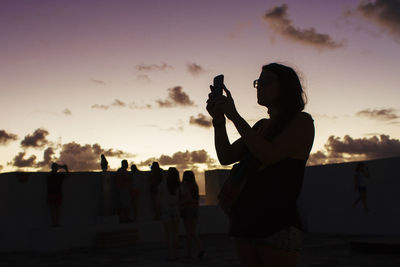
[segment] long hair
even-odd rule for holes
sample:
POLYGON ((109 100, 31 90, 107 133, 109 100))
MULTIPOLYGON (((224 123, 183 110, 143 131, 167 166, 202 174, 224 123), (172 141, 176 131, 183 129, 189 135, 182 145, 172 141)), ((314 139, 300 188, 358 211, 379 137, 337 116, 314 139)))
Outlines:
POLYGON ((194 175, 193 171, 187 170, 183 172, 182 183, 187 183, 194 189, 193 196, 194 199, 197 200, 199 199, 199 189, 195 179, 195 175, 194 175))
POLYGON ((300 112, 304 109, 306 96, 302 88, 299 77, 293 69, 287 66, 281 64, 275 63, 271 63, 262 67, 262 71, 269 71, 273 73, 277 76, 279 84, 280 90, 280 94, 277 107, 279 111, 278 117, 272 120, 271 130, 269 132, 266 138, 270 141, 282 132, 288 123, 296 114, 300 112))
POLYGON ((168 191, 171 195, 175 195, 176 192, 180 185, 179 173, 177 169, 174 167, 170 167, 167 172, 167 187, 168 191))

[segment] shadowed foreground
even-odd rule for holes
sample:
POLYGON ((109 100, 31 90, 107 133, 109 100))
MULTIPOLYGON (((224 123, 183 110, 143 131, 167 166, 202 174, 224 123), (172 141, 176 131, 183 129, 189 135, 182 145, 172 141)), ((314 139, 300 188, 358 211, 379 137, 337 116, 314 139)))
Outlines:
MULTIPOLYGON (((0 253, 0 266, 56 266, 60 267, 87 266, 94 266, 98 267, 107 266, 114 266, 118 267, 127 266, 240 266, 234 250, 233 243, 226 235, 207 235, 203 237, 206 250, 206 255, 202 260, 181 258, 175 262, 169 262, 165 261, 166 255, 165 243, 153 243, 139 244, 127 247, 119 248, 109 248, 105 249, 93 248, 75 249, 67 251, 46 253, 0 253)), ((368 241, 380 240, 376 237, 336 236, 332 235, 312 234, 308 234, 304 240, 304 246, 302 254, 302 262, 301 266, 322 266, 326 267, 347 266, 381 266, 385 267, 400 266, 400 253, 370 253, 352 250, 351 242, 356 241, 368 241)), ((184 250, 184 240, 181 236, 180 243, 179 255, 185 255, 184 250)), ((389 242, 399 244, 400 238, 385 238, 389 242)))

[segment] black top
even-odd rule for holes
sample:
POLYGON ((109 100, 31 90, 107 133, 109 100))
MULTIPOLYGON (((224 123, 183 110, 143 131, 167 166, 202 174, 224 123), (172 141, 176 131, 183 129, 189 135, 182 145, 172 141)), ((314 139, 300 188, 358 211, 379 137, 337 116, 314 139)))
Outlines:
POLYGON ((50 173, 47 177, 47 188, 48 194, 57 194, 62 193, 62 185, 63 181, 65 178, 65 174, 61 173, 50 173))
MULTIPOLYGON (((290 158, 286 158, 259 171, 253 170, 231 212, 229 235, 241 238, 265 238, 290 226, 295 226, 301 229, 301 225, 296 203, 301 190, 304 174, 305 165, 307 160, 298 160, 290 158)), ((258 123, 252 128, 258 128, 260 123, 258 123)), ((244 159, 248 158, 248 152, 244 159)))

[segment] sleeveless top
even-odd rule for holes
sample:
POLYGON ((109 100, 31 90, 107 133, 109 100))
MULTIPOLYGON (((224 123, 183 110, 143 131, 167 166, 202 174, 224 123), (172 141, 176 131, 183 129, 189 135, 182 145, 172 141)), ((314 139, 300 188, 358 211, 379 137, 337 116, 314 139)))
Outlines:
MULTIPOLYGON (((300 193, 303 181, 305 167, 307 160, 301 160, 290 158, 286 158, 259 171, 255 170, 250 174, 244 187, 237 201, 232 209, 230 220, 229 235, 240 238, 266 238, 278 232, 291 226, 302 229, 299 215, 297 209, 297 199, 300 193)), ((260 126, 256 124, 253 128, 257 128, 260 126)))

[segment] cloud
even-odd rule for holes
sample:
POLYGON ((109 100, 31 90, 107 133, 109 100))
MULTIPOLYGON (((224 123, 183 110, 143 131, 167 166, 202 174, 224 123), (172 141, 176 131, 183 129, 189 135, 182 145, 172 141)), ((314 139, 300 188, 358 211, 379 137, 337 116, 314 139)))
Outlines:
POLYGON ((72 115, 72 111, 71 113, 70 109, 67 108, 63 110, 62 113, 67 116, 68 116, 72 115))
POLYGON ((126 103, 120 100, 116 99, 115 99, 113 103, 112 102, 111 106, 116 107, 126 107, 126 103))
POLYGON ((36 157, 35 155, 31 155, 30 157, 26 159, 24 158, 26 154, 25 152, 19 152, 18 155, 15 156, 12 161, 7 164, 12 165, 16 167, 35 167, 36 165, 36 157))
POLYGON ((103 154, 107 157, 128 158, 134 157, 134 155, 130 153, 122 151, 123 150, 104 149, 98 144, 89 145, 89 144, 82 145, 75 142, 69 142, 71 143, 63 144, 62 146, 59 157, 57 161, 64 164, 67 164, 69 169, 72 171, 89 171, 96 170, 100 169, 100 155, 103 154))
POLYGON ((194 76, 195 76, 195 77, 200 75, 206 72, 206 70, 201 66, 195 63, 189 63, 185 66, 187 67, 187 71, 194 76))
POLYGON ((90 107, 93 109, 100 109, 107 110, 111 107, 108 105, 99 104, 95 104, 90 107))
POLYGON ((106 82, 102 80, 92 79, 91 80, 92 82, 98 85, 106 85, 106 82))
POLYGON ((159 107, 167 108, 179 106, 195 106, 194 102, 190 99, 188 95, 183 91, 181 86, 175 86, 177 87, 170 88, 168 89, 169 93, 168 94, 168 98, 165 100, 157 100, 156 102, 158 103, 159 107))
POLYGON ((53 156, 55 153, 54 148, 50 147, 49 147, 44 151, 43 156, 43 160, 35 165, 35 167, 50 167, 51 164, 54 160, 53 156))
POLYGON ((191 168, 197 164, 204 164, 210 167, 214 167, 215 160, 210 157, 208 153, 204 150, 190 151, 186 150, 185 152, 178 151, 171 156, 167 155, 162 155, 158 158, 150 158, 144 161, 140 162, 139 166, 150 166, 153 161, 157 161, 160 165, 175 166, 180 169, 184 169, 191 168))
POLYGON ((0 145, 4 145, 10 143, 8 142, 14 141, 18 139, 18 136, 15 134, 6 132, 5 130, 0 130, 0 145))
POLYGON ((136 69, 139 71, 153 72, 154 71, 162 71, 173 70, 174 68, 174 67, 164 62, 163 61, 160 65, 154 64, 141 64, 136 66, 136 69))
POLYGON ((358 6, 356 10, 361 15, 366 19, 373 23, 374 23, 390 33, 400 37, 400 1, 396 0, 377 0, 375 1, 362 1, 358 6))
POLYGON ((324 146, 325 147, 325 151, 320 150, 311 154, 307 164, 311 165, 324 164, 345 162, 349 161, 366 160, 391 157, 400 156, 400 139, 392 139, 387 135, 382 134, 369 137, 359 138, 353 138, 348 135, 346 135, 342 138, 330 136, 324 146))
POLYGON ((392 108, 388 108, 386 109, 365 109, 360 111, 356 113, 356 116, 362 117, 366 117, 372 119, 384 121, 388 121, 393 120, 400 118, 400 116, 399 116, 396 114, 397 110, 392 108))
POLYGON ((144 82, 148 83, 151 82, 151 79, 148 75, 144 74, 139 74, 141 75, 137 75, 136 78, 138 81, 144 82))
POLYGON ((100 104, 95 104, 90 107, 93 109, 98 109, 107 110, 111 108, 120 108, 139 109, 150 109, 152 108, 152 104, 138 105, 134 102, 129 103, 129 104, 118 99, 115 99, 114 102, 108 105, 100 104))
POLYGON ((108 105, 100 104, 95 104, 90 107, 93 109, 100 109, 107 110, 111 108, 111 107, 115 107, 119 108, 126 107, 127 105, 126 103, 118 99, 115 99, 112 103, 108 105))
POLYGON ((21 146, 25 148, 31 147, 34 148, 40 148, 44 146, 48 143, 48 140, 46 138, 49 133, 47 130, 40 128, 38 129, 36 129, 32 135, 30 135, 28 134, 21 142, 21 146))
POLYGON ((287 13, 288 7, 285 3, 284 5, 273 7, 267 11, 263 18, 267 21, 271 29, 277 33, 293 41, 299 42, 299 43, 316 47, 321 48, 335 49, 343 46, 343 42, 338 42, 333 40, 330 35, 326 34, 319 33, 313 28, 304 29, 296 28, 288 17, 287 13))
POLYGON ((211 119, 203 114, 199 113, 197 117, 197 118, 191 115, 189 123, 193 125, 196 125, 201 127, 208 128, 212 127, 212 123, 211 119))

